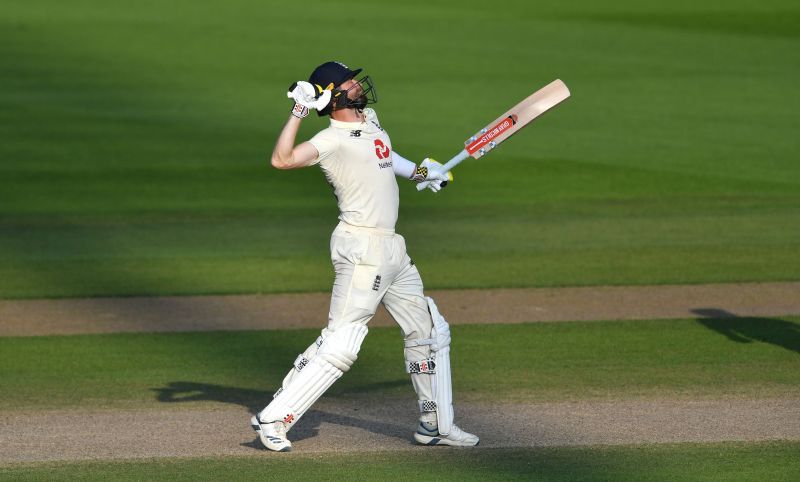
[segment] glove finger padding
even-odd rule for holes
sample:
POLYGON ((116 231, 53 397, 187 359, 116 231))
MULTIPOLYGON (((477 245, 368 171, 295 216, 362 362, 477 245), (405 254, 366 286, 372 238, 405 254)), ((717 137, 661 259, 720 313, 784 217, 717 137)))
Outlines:
POLYGON ((421 191, 426 188, 430 189, 433 192, 437 192, 447 185, 449 181, 453 180, 452 172, 442 172, 441 169, 444 165, 430 158, 425 158, 417 170, 425 173, 424 181, 420 182, 416 188, 421 191))
POLYGON ((428 169, 428 173, 426 180, 453 181, 453 178, 451 171, 445 172, 442 171, 443 165, 433 159, 427 158, 419 165, 428 169))
POLYGON ((441 190, 446 185, 446 181, 430 180, 432 181, 424 181, 417 184, 417 191, 421 191, 427 188, 433 192, 437 192, 441 190))
POLYGON ((324 90, 319 96, 313 103, 312 107, 319 111, 320 111, 326 108, 330 102, 332 93, 332 91, 328 90, 324 90))
POLYGON ((329 90, 324 90, 317 97, 317 93, 313 85, 305 81, 299 81, 292 84, 286 96, 292 99, 298 104, 310 109, 322 110, 326 108, 330 101, 332 92, 329 90))
POLYGON ((315 97, 315 91, 313 86, 309 82, 303 81, 299 81, 292 84, 287 95, 289 98, 293 98, 297 103, 309 103, 313 101, 315 97))

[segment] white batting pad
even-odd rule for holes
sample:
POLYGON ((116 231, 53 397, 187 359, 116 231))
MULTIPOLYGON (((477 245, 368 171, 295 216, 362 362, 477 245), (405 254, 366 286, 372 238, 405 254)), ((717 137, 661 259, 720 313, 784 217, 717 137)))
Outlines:
POLYGON ((294 367, 289 372, 284 379, 281 387, 273 396, 273 398, 277 397, 282 391, 286 387, 290 384, 292 380, 303 368, 309 364, 311 360, 315 357, 324 339, 322 336, 319 336, 316 341, 309 346, 304 352, 298 355, 294 362, 294 367))
POLYGON ((324 339, 315 357, 303 366, 294 365, 296 372, 288 384, 284 386, 267 407, 259 413, 259 417, 263 422, 282 421, 287 425, 287 429, 291 428, 323 393, 350 368, 357 358, 357 354, 368 331, 364 325, 351 325, 335 331, 324 339))
POLYGON ((433 390, 436 403, 439 434, 448 435, 453 425, 454 415, 452 400, 452 391, 450 357, 450 344, 451 340, 449 326, 430 297, 426 297, 433 324, 432 338, 433 342, 431 348, 434 353, 435 367, 433 382, 433 390))

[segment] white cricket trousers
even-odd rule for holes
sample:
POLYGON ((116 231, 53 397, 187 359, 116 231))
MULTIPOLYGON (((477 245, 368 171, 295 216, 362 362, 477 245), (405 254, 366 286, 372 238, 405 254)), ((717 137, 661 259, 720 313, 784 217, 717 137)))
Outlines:
POLYGON ((366 324, 374 315, 381 301, 399 325, 407 339, 428 338, 431 332, 432 321, 423 292, 423 283, 416 267, 406 252, 405 239, 392 231, 351 226, 341 222, 334 231, 331 238, 331 258, 335 272, 327 329, 332 331, 351 323, 366 324))
MULTIPOLYGON (((283 403, 287 393, 300 394, 312 404, 330 385, 312 379, 310 386, 296 386, 295 382, 305 384, 299 374, 318 354, 323 343, 336 332, 347 333, 356 325, 366 325, 373 316, 381 302, 400 327, 405 341, 431 338, 433 323, 423 292, 423 286, 419 272, 406 252, 405 241, 403 237, 389 230, 355 227, 341 221, 331 236, 331 255, 335 276, 327 327, 323 329, 320 337, 298 356, 273 401, 259 414, 264 421, 278 420, 291 412, 289 428, 302 416, 304 410, 293 411, 283 403)), ((432 373, 411 373, 412 384, 421 402, 433 400, 432 373)), ((431 354, 430 345, 404 347, 406 361, 415 362, 429 359, 431 354)), ((421 420, 435 421, 435 413, 427 411, 422 413, 421 420)))
MULTIPOLYGON (((405 239, 394 231, 352 226, 341 221, 332 234, 330 243, 331 257, 335 273, 327 328, 323 332, 323 336, 349 324, 367 324, 374 315, 381 302, 401 329, 405 341, 430 338, 433 324, 423 292, 423 285, 419 272, 406 251, 405 239)), ((412 383, 420 400, 433 400, 432 379, 431 374, 411 374, 412 383)), ((430 345, 405 348, 405 359, 412 361, 424 360, 430 357, 430 345)))

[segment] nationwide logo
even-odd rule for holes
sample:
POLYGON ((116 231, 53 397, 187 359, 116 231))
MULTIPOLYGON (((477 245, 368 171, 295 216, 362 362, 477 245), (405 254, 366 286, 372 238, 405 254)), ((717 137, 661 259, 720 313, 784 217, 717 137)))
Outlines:
POLYGON ((379 139, 375 139, 374 142, 376 156, 380 159, 385 159, 389 157, 391 151, 389 147, 385 145, 383 141, 379 139))
POLYGON ((482 132, 483 136, 476 138, 470 138, 467 142, 466 150, 471 155, 473 154, 491 142, 495 138, 506 131, 517 123, 518 116, 512 114, 502 120, 494 126, 483 131, 482 132))

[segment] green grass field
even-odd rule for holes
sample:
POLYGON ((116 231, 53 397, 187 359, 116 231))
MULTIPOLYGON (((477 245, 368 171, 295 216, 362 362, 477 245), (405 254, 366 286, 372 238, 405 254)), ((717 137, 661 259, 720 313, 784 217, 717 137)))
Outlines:
MULTIPOLYGON (((505 2, 502 8, 487 9, 485 2, 411 2, 340 6, 314 1, 276 7, 257 2, 137 2, 28 2, 8 0, 0 24, 0 297, 325 291, 332 280, 326 246, 337 215, 331 191, 316 168, 288 173, 269 168, 266 160, 290 107, 282 92, 291 81, 305 77, 316 64, 333 57, 367 69, 377 83, 380 114, 398 152, 415 159, 453 156, 465 138, 536 88, 559 76, 572 88, 572 99, 484 159, 459 166, 453 186, 441 194, 419 193, 402 180, 400 229, 430 288, 683 283, 784 280, 800 277, 800 142, 795 134, 800 104, 797 61, 800 9, 788 0, 648 3, 619 0, 601 5, 590 2, 505 2), (312 10, 315 17, 344 18, 323 28, 303 20, 312 10)), ((327 123, 311 116, 300 131, 304 140, 327 123)))
POLYGON ((427 454, 387 453, 370 454, 371 463, 365 467, 363 456, 343 454, 315 456, 298 455, 265 461, 263 457, 131 461, 117 462, 50 463, 37 467, 20 466, 0 468, 0 475, 5 480, 206 480, 229 479, 233 473, 237 480, 299 480, 307 477, 316 480, 407 480, 412 474, 420 476, 420 464, 428 463, 424 478, 435 480, 559 480, 582 481, 598 480, 633 481, 654 480, 756 480, 793 481, 800 470, 800 462, 796 456, 800 446, 796 441, 750 444, 731 443, 701 445, 697 444, 621 447, 512 449, 498 449, 479 452, 460 450, 433 452, 427 454))
MULTIPOLYGON (((332 194, 317 168, 283 173, 268 167, 269 151, 291 108, 283 90, 324 60, 337 59, 366 70, 376 82, 380 100, 376 107, 397 151, 407 157, 448 159, 468 136, 537 88, 558 77, 570 86, 573 98, 480 161, 469 160, 457 168, 453 185, 435 196, 400 180, 402 205, 398 225, 429 289, 800 280, 800 90, 800 6, 788 0, 704 0, 573 2, 512 0, 497 5, 474 1, 339 3, 312 1, 274 4, 245 0, 193 2, 5 0, 0 13, 0 298, 328 291, 332 278, 327 242, 338 215, 332 194)), ((495 396, 518 402, 600 399, 798 396, 799 317, 760 319, 647 321, 453 327, 455 380, 458 399, 480 401, 495 396), (477 359, 494 359, 492 367, 473 363, 477 359)), ((315 331, 234 333, 128 334, 0 339, 0 410, 164 406, 158 394, 201 393, 200 400, 172 406, 231 404, 260 406, 315 331)), ((797 442, 770 442, 436 452, 427 457, 436 466, 448 468, 439 479, 636 480, 798 480, 797 442)), ((419 460, 404 453, 383 453, 361 462, 348 455, 234 458, 28 464, 0 467, 1 479, 222 479, 235 472, 241 477, 395 479, 415 474, 419 460)), ((396 330, 373 328, 354 369, 329 393, 331 397, 411 396, 396 330)), ((327 124, 313 116, 304 121, 300 137, 305 140, 327 124)))
MULTIPOLYGON (((564 401, 589 399, 749 397, 800 396, 800 317, 775 318, 551 323, 454 327, 452 353, 455 390, 460 401, 486 401, 496 399, 521 402, 564 401), (492 363, 476 364, 474 360, 492 360, 492 363)), ((190 398, 202 404, 237 404, 259 409, 280 384, 291 362, 319 332, 312 330, 281 330, 277 331, 155 334, 127 334, 10 338, 0 338, 0 391, 3 395, 0 409, 20 409, 104 406, 165 408, 162 397, 171 400, 190 398)), ((333 397, 414 397, 403 364, 402 344, 396 328, 371 328, 356 365, 325 395, 333 397)))
MULTIPOLYGON (((453 327, 454 382, 458 403, 496 400, 524 402, 666 398, 675 399, 797 397, 800 384, 800 316, 777 319, 723 319, 552 323, 453 327), (475 359, 493 359, 492 364, 474 364, 475 359)), ((0 410, 156 408, 183 409, 232 405, 260 408, 284 375, 284 367, 314 334, 311 330, 289 331, 98 335, 19 338, 0 338, 0 391, 3 395, 0 410)), ((798 441, 772 442, 498 449, 472 451, 447 450, 413 454, 404 452, 373 454, 367 459, 349 454, 295 455, 288 457, 225 457, 134 461, 38 463, 0 465, 0 478, 7 480, 55 479, 176 480, 216 479, 235 472, 238 479, 274 478, 340 480, 399 480, 424 460, 449 470, 434 477, 438 480, 516 480, 792 480, 800 471, 797 458, 798 441)), ((373 328, 354 367, 325 397, 376 400, 414 397, 401 366, 402 356, 396 329, 373 328)))

